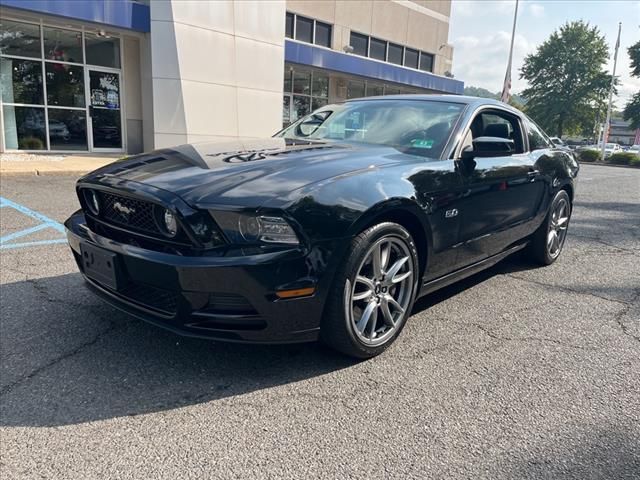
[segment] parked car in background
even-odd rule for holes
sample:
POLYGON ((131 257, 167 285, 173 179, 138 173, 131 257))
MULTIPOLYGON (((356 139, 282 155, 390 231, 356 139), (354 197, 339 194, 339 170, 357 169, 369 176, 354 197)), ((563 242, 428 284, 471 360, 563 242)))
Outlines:
POLYGON ((448 95, 402 95, 357 99, 320 108, 269 139, 184 145, 129 157, 81 177, 76 186, 81 208, 65 222, 70 247, 89 288, 109 303, 144 320, 182 334, 235 342, 276 343, 308 342, 320 339, 335 349, 361 359, 379 354, 398 337, 411 313, 415 299, 489 267, 514 252, 526 248, 531 259, 545 266, 559 258, 567 235, 579 166, 570 153, 555 147, 542 130, 520 111, 495 100, 448 95))
POLYGON ((574 149, 570 146, 565 143, 561 138, 557 137, 550 137, 551 142, 553 143, 556 148, 562 149, 573 154, 574 149))
POLYGON ((628 151, 637 155, 640 155, 640 144, 636 144, 631 146, 628 151))
POLYGON ((622 151, 622 150, 619 144, 615 143, 606 143, 604 153, 605 151, 605 157, 607 157, 615 153, 618 153, 622 151))

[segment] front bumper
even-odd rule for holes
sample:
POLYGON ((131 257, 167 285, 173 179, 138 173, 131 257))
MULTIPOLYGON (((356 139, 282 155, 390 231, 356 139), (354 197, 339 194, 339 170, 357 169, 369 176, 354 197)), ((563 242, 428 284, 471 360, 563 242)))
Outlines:
POLYGON ((229 341, 256 343, 293 343, 317 340, 324 303, 332 272, 328 259, 335 254, 341 242, 328 242, 307 251, 298 248, 245 254, 242 250, 219 252, 196 256, 185 256, 144 249, 131 245, 120 243, 96 234, 88 228, 83 213, 79 210, 65 222, 68 241, 80 270, 90 290, 114 306, 136 317, 180 334, 229 341), (122 279, 126 279, 124 287, 116 291, 85 276, 80 250, 81 241, 117 254, 122 279), (289 299, 280 299, 275 295, 276 291, 315 286, 315 293, 311 296, 289 299))

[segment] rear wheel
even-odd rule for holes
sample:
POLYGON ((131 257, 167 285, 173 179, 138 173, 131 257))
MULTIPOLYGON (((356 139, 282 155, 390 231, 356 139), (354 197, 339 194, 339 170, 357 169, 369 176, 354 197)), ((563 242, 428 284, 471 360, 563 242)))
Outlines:
POLYGON ((572 209, 570 198, 565 190, 562 190, 557 193, 552 202, 549 211, 545 220, 534 234, 531 241, 530 250, 532 259, 541 264, 548 265, 554 262, 560 255, 565 241, 572 209))
POLYGON ((336 280, 328 299, 321 329, 321 338, 326 344, 348 355, 360 358, 370 358, 384 351, 400 333, 409 315, 415 299, 419 276, 416 247, 409 232, 397 223, 384 222, 367 229, 352 240, 346 262, 336 275, 336 280))

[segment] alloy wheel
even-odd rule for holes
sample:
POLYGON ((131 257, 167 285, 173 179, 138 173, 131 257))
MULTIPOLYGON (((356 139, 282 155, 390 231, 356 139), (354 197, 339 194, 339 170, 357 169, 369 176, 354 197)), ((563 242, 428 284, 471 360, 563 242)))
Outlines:
POLYGON ((349 321, 352 322, 353 330, 361 342, 369 346, 379 345, 391 338, 401 325, 412 298, 414 286, 414 274, 412 257, 408 247, 401 238, 394 236, 385 236, 374 243, 369 249, 359 267, 353 283, 346 291, 348 297, 345 302, 349 321))
POLYGON ((567 229, 569 221, 570 209, 568 201, 564 198, 560 198, 552 210, 549 225, 547 237, 547 248, 549 256, 554 259, 559 255, 566 237, 567 229))

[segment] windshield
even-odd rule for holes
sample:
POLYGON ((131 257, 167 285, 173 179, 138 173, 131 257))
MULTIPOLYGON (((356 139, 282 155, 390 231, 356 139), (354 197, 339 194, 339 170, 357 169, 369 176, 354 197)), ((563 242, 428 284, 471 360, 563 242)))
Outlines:
POLYGON ((423 100, 366 100, 326 106, 301 119, 284 130, 278 136, 290 139, 344 141, 391 146, 403 152, 435 158, 441 155, 454 126, 464 108, 464 104, 423 100))

